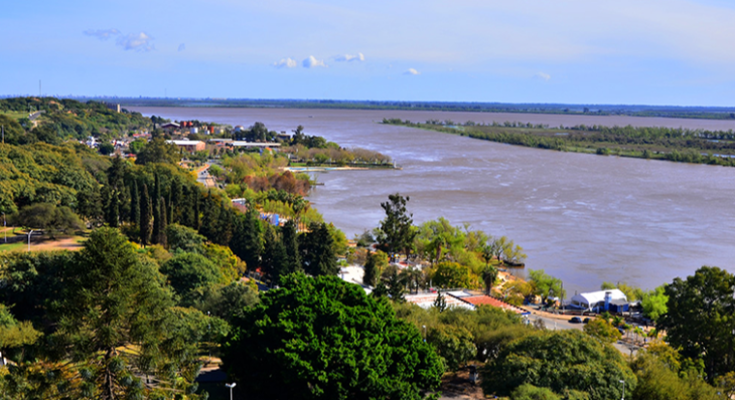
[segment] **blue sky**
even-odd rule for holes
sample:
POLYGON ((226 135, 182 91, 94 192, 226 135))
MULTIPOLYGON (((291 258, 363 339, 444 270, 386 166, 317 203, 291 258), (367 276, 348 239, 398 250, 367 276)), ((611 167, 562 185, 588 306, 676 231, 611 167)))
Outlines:
POLYGON ((735 106, 735 23, 735 2, 671 0, 554 0, 286 1, 185 0, 171 1, 38 1, 30 3, 18 1, 8 2, 0 14, 0 94, 37 94, 40 79, 44 95, 85 95, 177 97, 472 101, 735 106))

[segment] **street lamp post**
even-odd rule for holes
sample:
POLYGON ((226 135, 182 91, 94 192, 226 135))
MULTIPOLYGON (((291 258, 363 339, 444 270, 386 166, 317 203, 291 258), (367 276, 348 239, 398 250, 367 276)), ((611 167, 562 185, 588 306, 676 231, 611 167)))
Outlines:
POLYGON ((28 250, 30 253, 30 246, 31 240, 31 236, 34 230, 32 229, 31 229, 28 234, 28 250))
POLYGON ((207 311, 208 320, 208 333, 207 337, 208 343, 208 364, 211 363, 211 320, 209 319, 210 315, 210 311, 207 311))
POLYGON ((625 381, 623 380, 618 381, 621 383, 622 383, 623 387, 622 396, 621 400, 625 400, 624 396, 625 394, 625 381))
POLYGON ((234 399, 233 398, 233 389, 236 385, 236 383, 232 383, 230 384, 226 384, 224 385, 230 389, 230 400, 234 399))

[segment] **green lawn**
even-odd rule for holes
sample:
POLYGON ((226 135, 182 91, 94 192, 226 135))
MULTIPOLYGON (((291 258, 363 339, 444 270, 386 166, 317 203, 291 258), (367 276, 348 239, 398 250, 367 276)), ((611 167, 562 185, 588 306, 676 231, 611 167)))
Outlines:
POLYGON ((22 118, 28 118, 29 114, 28 112, 24 111, 19 112, 13 111, 0 111, 0 114, 6 115, 11 118, 16 119, 16 120, 22 118))
POLYGON ((23 242, 9 243, 7 244, 2 242, 2 238, 0 238, 0 252, 7 251, 19 250, 22 249, 27 248, 27 243, 23 242))

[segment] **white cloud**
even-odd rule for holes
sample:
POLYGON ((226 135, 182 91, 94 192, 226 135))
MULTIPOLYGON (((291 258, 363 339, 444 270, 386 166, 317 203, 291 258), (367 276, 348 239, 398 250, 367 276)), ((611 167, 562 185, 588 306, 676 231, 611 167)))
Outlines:
POLYGON ((410 68, 403 73, 406 75, 420 75, 421 73, 415 69, 414 68, 410 68))
POLYGON ((341 62, 345 62, 358 61, 360 62, 365 61, 365 57, 362 53, 358 53, 353 55, 351 54, 346 54, 342 56, 338 56, 335 60, 341 62))
POLYGON ((543 72, 539 72, 534 75, 534 78, 540 79, 545 81, 549 81, 551 79, 551 75, 548 74, 543 72))
POLYGON ((277 62, 274 62, 272 65, 277 68, 293 68, 297 66, 298 64, 296 60, 289 58, 284 58, 277 62))
POLYGON ((153 38, 142 31, 141 33, 137 34, 130 34, 119 37, 117 41, 117 45, 121 46, 125 50, 133 50, 137 51, 146 52, 154 50, 155 48, 151 42, 153 38))
POLYGON ((308 68, 323 67, 327 67, 323 60, 319 60, 314 57, 314 56, 310 55, 308 58, 304 59, 302 63, 303 67, 308 68))
POLYGON ((186 47, 184 43, 181 43, 178 47, 178 51, 182 51, 186 49, 186 47))
POLYGON ((117 29, 95 30, 90 29, 83 32, 85 35, 95 37, 101 40, 106 40, 121 33, 117 29))

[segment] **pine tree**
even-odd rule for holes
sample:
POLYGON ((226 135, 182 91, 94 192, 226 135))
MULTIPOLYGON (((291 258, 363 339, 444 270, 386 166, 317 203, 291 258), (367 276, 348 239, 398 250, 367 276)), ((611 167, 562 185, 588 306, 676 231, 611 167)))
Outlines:
POLYGON ((235 222, 233 239, 231 241, 230 246, 235 255, 241 258, 250 270, 256 270, 260 265, 260 259, 263 248, 261 238, 263 234, 263 223, 258 219, 257 211, 251 209, 244 215, 237 215, 235 222))
POLYGON ((303 234, 299 237, 299 246, 304 270, 309 274, 313 276, 326 275, 337 275, 339 268, 336 261, 336 256, 334 252, 334 241, 329 231, 327 224, 323 223, 312 223, 310 226, 310 232, 303 234))
POLYGON ((388 286, 389 286, 388 293, 394 302, 401 303, 405 302, 404 292, 405 292, 404 288, 404 284, 400 280, 397 272, 394 271, 391 275, 390 280, 388 286))
POLYGON ((223 246, 229 246, 232 237, 233 229, 234 210, 232 208, 224 199, 219 208, 218 218, 216 226, 217 230, 213 241, 223 246))
POLYGON ((287 259, 286 273, 290 273, 302 270, 302 264, 298 244, 298 234, 294 220, 290 220, 281 228, 281 241, 285 250, 287 259))
POLYGON ((204 201, 206 205, 204 209, 201 226, 199 230, 200 234, 206 237, 211 241, 215 242, 219 232, 218 233, 219 226, 218 226, 220 210, 213 198, 211 189, 204 201))
POLYGON ((261 262, 261 270, 268 275, 272 282, 279 283, 280 277, 284 270, 284 265, 286 262, 286 257, 285 250, 280 242, 275 228, 271 226, 266 226, 264 236, 264 243, 261 262))
POLYGON ((144 182, 140 198, 140 220, 139 224, 140 232, 140 240, 141 244, 146 245, 149 243, 151 235, 151 224, 153 216, 153 211, 149 195, 147 186, 144 182))

